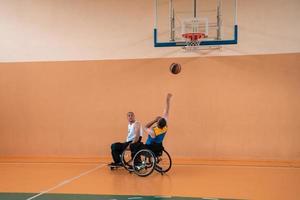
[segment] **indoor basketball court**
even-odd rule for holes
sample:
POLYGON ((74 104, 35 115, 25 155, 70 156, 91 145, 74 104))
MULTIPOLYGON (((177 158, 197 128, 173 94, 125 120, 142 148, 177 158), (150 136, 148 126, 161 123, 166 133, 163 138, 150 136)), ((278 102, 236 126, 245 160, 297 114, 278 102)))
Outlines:
POLYGON ((160 199, 181 200, 236 200, 247 199, 260 200, 299 199, 300 171, 300 38, 299 34, 300 2, 296 0, 279 1, 261 0, 60 0, 0 0, 0 200, 156 200, 160 199))

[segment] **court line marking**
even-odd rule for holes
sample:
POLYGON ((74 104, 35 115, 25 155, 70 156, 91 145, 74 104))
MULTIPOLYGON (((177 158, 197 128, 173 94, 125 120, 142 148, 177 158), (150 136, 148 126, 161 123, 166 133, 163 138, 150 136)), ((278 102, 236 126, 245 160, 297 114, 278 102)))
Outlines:
POLYGON ((31 197, 26 199, 27 200, 31 200, 36 198, 51 191, 63 186, 75 180, 80 178, 81 177, 86 175, 97 170, 102 167, 106 165, 107 164, 100 164, 93 168, 74 177, 67 179, 52 187, 44 191, 42 191, 39 193, 31 197))

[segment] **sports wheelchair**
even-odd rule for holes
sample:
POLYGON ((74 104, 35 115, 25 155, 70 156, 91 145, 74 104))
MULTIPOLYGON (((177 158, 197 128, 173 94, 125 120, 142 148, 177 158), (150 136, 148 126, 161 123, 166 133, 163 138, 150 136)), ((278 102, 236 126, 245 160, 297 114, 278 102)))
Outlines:
MULTIPOLYGON (((124 168, 130 172, 133 172, 139 176, 144 177, 149 176, 155 170, 162 174, 162 175, 170 170, 172 165, 172 161, 170 156, 168 152, 162 147, 159 151, 155 152, 149 149, 144 148, 140 150, 134 155, 133 159, 132 160, 131 151, 129 150, 124 150, 121 156, 122 163, 124 168)), ((112 170, 116 168, 111 168, 112 170)))

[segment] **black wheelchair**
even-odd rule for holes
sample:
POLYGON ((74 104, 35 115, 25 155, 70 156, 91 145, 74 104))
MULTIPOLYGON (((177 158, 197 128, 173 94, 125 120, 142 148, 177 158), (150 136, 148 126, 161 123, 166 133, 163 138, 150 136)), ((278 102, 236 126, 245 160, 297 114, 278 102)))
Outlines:
MULTIPOLYGON (((172 160, 170 155, 162 146, 159 150, 155 151, 145 148, 143 148, 136 153, 132 159, 131 151, 128 149, 124 150, 121 156, 122 163, 124 168, 130 172, 132 173, 133 172, 139 176, 144 177, 149 176, 155 170, 163 175, 164 173, 168 172, 171 168, 172 164, 172 160)), ((111 166, 111 170, 117 169, 119 167, 111 166)))
POLYGON ((144 148, 140 150, 135 154, 133 158, 132 159, 131 152, 127 150, 125 150, 122 154, 122 158, 121 158, 124 168, 130 172, 133 172, 139 176, 144 177, 148 176, 149 175, 155 170, 162 174, 162 175, 170 170, 172 165, 172 160, 170 155, 163 147, 158 151, 153 151, 149 149, 144 148))

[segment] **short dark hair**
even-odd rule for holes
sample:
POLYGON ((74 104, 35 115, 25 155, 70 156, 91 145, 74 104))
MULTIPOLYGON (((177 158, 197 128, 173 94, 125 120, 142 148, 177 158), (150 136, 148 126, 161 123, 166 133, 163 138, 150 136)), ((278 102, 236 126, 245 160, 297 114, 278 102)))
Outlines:
POLYGON ((158 128, 162 128, 166 126, 167 123, 165 119, 164 118, 160 118, 157 123, 158 127, 158 128))
POLYGON ((130 111, 126 114, 128 115, 130 114, 134 115, 134 112, 130 111))

